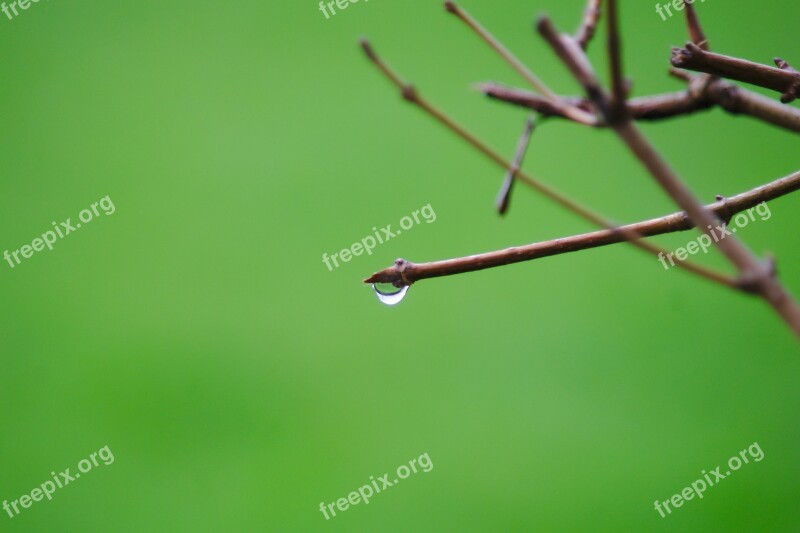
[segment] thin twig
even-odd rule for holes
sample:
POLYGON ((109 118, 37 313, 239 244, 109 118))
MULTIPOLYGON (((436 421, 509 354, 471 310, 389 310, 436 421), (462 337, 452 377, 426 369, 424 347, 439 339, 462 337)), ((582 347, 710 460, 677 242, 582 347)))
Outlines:
POLYGON ((609 0, 607 4, 608 16, 607 15, 608 27, 607 46, 609 51, 611 78, 611 100, 609 106, 611 113, 609 118, 609 122, 616 122, 628 119, 627 112, 626 101, 627 97, 622 70, 622 60, 621 37, 618 27, 618 3, 613 0, 609 0))
POLYGON ((454 15, 462 21, 471 29, 505 61, 527 81, 554 106, 560 109, 562 113, 577 122, 592 126, 595 120, 591 113, 572 108, 561 101, 557 95, 538 78, 533 72, 493 35, 470 15, 467 11, 451 0, 446 0, 445 5, 446 10, 454 15))
POLYGON ((786 104, 800 96, 800 73, 792 69, 774 67, 716 53, 706 51, 693 43, 687 43, 686 48, 674 48, 672 52, 671 64, 676 67, 701 72, 766 88, 782 93, 781 101, 786 104))
MULTIPOLYGON (((707 75, 697 75, 676 69, 671 72, 690 82, 689 90, 630 99, 627 103, 628 111, 635 120, 658 120, 676 117, 710 109, 716 106, 732 114, 749 116, 793 132, 800 132, 800 109, 783 105, 776 101, 745 89, 727 80, 715 79, 708 80, 707 75)), ((507 87, 492 83, 484 83, 477 86, 486 96, 536 111, 544 117, 555 117, 572 120, 539 95, 526 90, 507 87)), ((566 102, 574 108, 591 109, 591 105, 586 98, 576 97, 562 97, 562 101, 566 102)), ((606 123, 598 120, 592 127, 607 127, 606 123)))
MULTIPOLYGON (((404 260, 405 268, 403 274, 408 282, 415 282, 425 279, 466 273, 556 255, 600 247, 623 242, 624 238, 620 233, 610 230, 602 230, 589 233, 486 253, 448 260, 416 264, 404 260)), ((707 208, 716 213, 719 218, 730 219, 737 214, 753 208, 758 205, 789 194, 800 189, 800 171, 732 197, 709 204, 707 208)), ((695 227, 684 212, 678 212, 669 215, 628 225, 623 227, 644 237, 648 237, 689 230, 695 227)), ((363 281, 367 283, 392 283, 401 282, 401 277, 396 265, 375 273, 363 281)))
POLYGON ((588 0, 588 4, 584 14, 583 20, 574 37, 576 41, 582 49, 586 50, 589 44, 595 35, 599 20, 602 14, 602 0, 588 0))
POLYGON ((701 24, 700 23, 693 2, 684 3, 688 29, 691 41, 696 45, 702 49, 708 51, 710 48, 701 24))
POLYGON ((790 106, 783 105, 777 101, 745 89, 726 80, 716 79, 709 84, 708 91, 710 98, 722 108, 731 113, 750 116, 794 132, 800 132, 800 109, 790 106))
MULTIPOLYGON (((675 117, 713 108, 715 103, 709 99, 694 94, 692 90, 635 98, 627 100, 627 110, 635 120, 656 120, 675 117)), ((545 117, 569 118, 563 115, 547 101, 535 93, 521 89, 512 88, 493 83, 478 84, 478 89, 488 97, 533 110, 545 117)), ((562 98, 575 107, 588 108, 589 104, 585 98, 577 97, 567 97, 562 98)), ((598 123, 594 127, 606 127, 606 123, 598 123)))
POLYGON ((462 8, 454 1, 448 0, 444 2, 445 8, 448 12, 453 14, 461 20, 475 32, 499 54, 519 73, 535 88, 543 95, 548 98, 554 100, 556 99, 554 92, 537 76, 527 67, 497 39, 470 15, 467 11, 462 8))
POLYGON ((505 178, 497 198, 496 204, 499 214, 503 215, 507 212, 510 202, 511 192, 522 163, 530 141, 531 135, 535 126, 535 116, 533 116, 526 121, 525 128, 520 138, 513 162, 512 167, 507 170, 505 178))

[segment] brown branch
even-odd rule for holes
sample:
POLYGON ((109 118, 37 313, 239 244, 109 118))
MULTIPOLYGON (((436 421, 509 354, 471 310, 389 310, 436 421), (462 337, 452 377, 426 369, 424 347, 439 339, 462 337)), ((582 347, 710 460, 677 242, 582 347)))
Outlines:
POLYGON ((588 4, 584 14, 584 17, 574 37, 576 41, 582 49, 586 50, 590 42, 594 37, 602 12, 601 6, 603 0, 588 0, 588 4))
POLYGON ((621 40, 620 33, 618 27, 618 3, 614 0, 608 0, 607 5, 608 14, 607 19, 608 29, 607 44, 611 77, 611 92, 610 101, 608 106, 610 110, 609 122, 618 122, 627 120, 629 118, 626 105, 627 95, 626 86, 623 74, 621 40))
MULTIPOLYGON (((635 98, 627 102, 628 111, 635 120, 658 120, 676 117, 710 109, 717 106, 732 114, 746 115, 794 132, 800 132, 800 109, 789 106, 784 106, 773 100, 742 88, 726 80, 716 79, 708 80, 700 76, 690 75, 685 71, 675 71, 685 79, 692 81, 688 90, 673 93, 635 98)), ((571 118, 562 113, 560 109, 538 95, 526 90, 508 87, 492 83, 478 84, 478 89, 488 97, 533 110, 545 117, 571 118)), ((560 99, 573 107, 589 110, 591 106, 587 99, 578 97, 564 97, 560 99)), ((597 127, 608 126, 603 122, 599 121, 592 126, 597 127)))
MULTIPOLYGON (((674 48, 672 52, 671 64, 676 67, 694 71, 701 72, 766 88, 782 93, 781 101, 786 104, 800 96, 800 73, 791 68, 774 67, 724 55, 706 51, 693 43, 687 43, 686 48, 674 48)), ((787 64, 780 59, 779 64, 787 64)))
POLYGON ((491 47, 507 62, 534 87, 543 95, 554 101, 556 97, 552 90, 537 76, 529 69, 487 30, 479 23, 465 10, 452 0, 446 0, 444 4, 446 11, 454 15, 463 22, 491 47))
POLYGON ((710 49, 707 39, 700 23, 693 2, 691 3, 685 3, 685 10, 689 34, 692 42, 699 47, 706 51, 710 49))
MULTIPOLYGON (((459 258, 420 264, 403 261, 404 269, 401 276, 400 265, 395 265, 375 273, 363 282, 368 283, 402 283, 404 277, 406 281, 411 283, 425 279, 460 274, 557 255, 600 247, 624 242, 625 238, 621 233, 613 230, 601 230, 589 233, 459 258)), ((800 189, 800 171, 732 197, 710 204, 706 207, 720 218, 728 220, 737 214, 761 204, 789 194, 800 189)), ((684 212, 677 212, 669 215, 624 226, 624 228, 643 236, 647 237, 689 230, 695 227, 684 212)))
POLYGON ((747 115, 794 132, 800 132, 800 109, 790 106, 783 105, 777 101, 745 89, 725 80, 715 79, 708 86, 707 93, 714 102, 729 113, 747 115))
POLYGON ((527 120, 525 128, 520 138, 513 162, 512 167, 508 169, 500 191, 497 198, 496 204, 499 214, 503 215, 507 212, 510 202, 511 192, 522 163, 530 141, 531 136, 535 126, 535 116, 527 120))
MULTIPOLYGON (((635 120, 657 120, 690 114, 699 111, 713 108, 715 104, 712 100, 696 94, 691 90, 630 99, 626 103, 628 112, 635 120)), ((553 107, 549 102, 532 92, 491 83, 479 84, 478 89, 488 97, 536 111, 546 117, 570 118, 561 114, 559 109, 553 107)), ((563 100, 575 107, 589 109, 590 105, 585 98, 575 97, 564 97, 563 100)), ((598 122, 594 127, 606 127, 606 124, 598 122)))
POLYGON ((577 122, 587 125, 593 125, 595 120, 591 113, 572 107, 561 101, 557 95, 538 78, 533 72, 493 35, 479 23, 465 10, 452 0, 447 0, 444 4, 446 10, 454 15, 463 22, 473 31, 508 64, 547 100, 565 116, 577 122))
MULTIPOLYGON (((658 120, 676 117, 710 109, 716 106, 732 114, 749 116, 791 131, 800 132, 800 109, 782 105, 776 101, 742 88, 726 80, 716 79, 708 80, 702 76, 692 75, 685 71, 675 71, 676 75, 690 81, 690 88, 685 91, 630 99, 627 103, 628 111, 635 120, 658 120)), ((491 98, 536 111, 545 117, 571 119, 540 96, 532 92, 491 83, 478 84, 478 89, 491 98)), ((591 105, 586 98, 574 97, 562 97, 562 101, 567 102, 570 106, 590 110, 591 105)), ((608 125, 599 120, 592 127, 604 127, 608 125)))
POLYGON ((599 82, 592 66, 584 52, 572 37, 558 32, 547 17, 541 16, 537 22, 537 28, 539 32, 549 43, 556 54, 564 63, 587 94, 589 100, 598 110, 604 119, 608 118, 609 112, 608 105, 609 99, 599 82))

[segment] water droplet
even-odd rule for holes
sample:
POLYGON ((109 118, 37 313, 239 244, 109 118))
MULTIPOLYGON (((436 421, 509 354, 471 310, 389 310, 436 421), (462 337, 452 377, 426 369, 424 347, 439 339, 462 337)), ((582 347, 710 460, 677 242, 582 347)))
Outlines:
POLYGON ((372 285, 372 287, 380 301, 387 305, 393 306, 401 302, 404 298, 410 286, 407 285, 399 288, 389 283, 377 283, 372 285))

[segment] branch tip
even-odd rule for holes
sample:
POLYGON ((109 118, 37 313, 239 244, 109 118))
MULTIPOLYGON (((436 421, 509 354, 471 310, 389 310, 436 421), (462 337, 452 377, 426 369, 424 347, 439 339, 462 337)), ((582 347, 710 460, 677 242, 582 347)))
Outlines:
POLYGON ((377 56, 374 51, 371 44, 367 38, 363 37, 359 39, 359 44, 369 59, 374 62, 377 62, 378 60, 377 56))

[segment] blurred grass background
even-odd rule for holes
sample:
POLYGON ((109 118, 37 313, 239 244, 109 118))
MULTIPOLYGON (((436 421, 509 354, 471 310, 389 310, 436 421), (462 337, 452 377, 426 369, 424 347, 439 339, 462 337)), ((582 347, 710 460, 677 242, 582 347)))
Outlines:
MULTIPOLYGON (((662 266, 629 246, 610 247, 467 275, 422 282, 395 309, 382 306, 359 280, 401 256, 417 262, 453 257, 587 231, 589 226, 520 186, 505 220, 492 211, 502 172, 403 101, 363 58, 355 41, 366 34, 383 56, 426 95, 510 158, 527 114, 484 99, 469 88, 476 81, 523 82, 435 1, 361 1, 327 21, 314 2, 43 2, 0 24, 3 60, 0 220, 2 250, 18 248, 108 193, 118 212, 93 222, 15 269, 0 264, 3 436, 0 440, 0 499, 13 500, 107 444, 117 458, 13 519, 0 514, 2 531, 795 531, 798 523, 798 348, 787 329, 763 303, 662 266), (652 508, 756 440, 766 455, 663 520, 652 508), (427 451, 435 467, 326 522, 318 508, 427 451), (430 202, 438 217, 329 273, 320 257, 337 251, 430 202)), ((735 194, 796 170, 797 137, 753 120, 716 111, 642 127, 702 199, 735 194)), ((537 130, 525 169, 614 219, 629 221, 672 212, 674 207, 611 134, 553 121, 537 130)), ((697 8, 715 50, 767 63, 776 54, 796 63, 796 2, 740 3, 708 0, 697 8)), ((583 1, 472 0, 463 4, 560 93, 578 89, 531 27, 536 14, 547 11, 562 29, 573 31, 584 8, 583 1)), ((661 21, 652 2, 622 3, 626 70, 638 96, 682 87, 666 75, 670 47, 687 39, 682 18, 661 21)), ((759 253, 776 253, 784 284, 800 295, 797 197, 786 197, 771 203, 772 220, 752 224, 738 234, 759 253)), ((667 247, 684 246, 695 234, 684 233, 660 240, 667 247)), ((605 76, 602 39, 590 51, 605 76)), ((701 261, 722 268, 726 263, 711 254, 701 261)))

